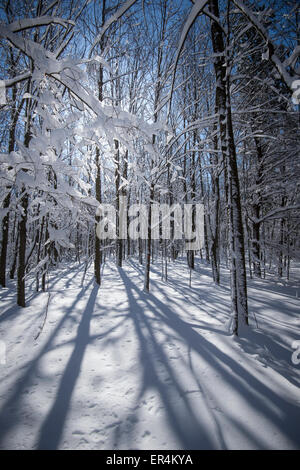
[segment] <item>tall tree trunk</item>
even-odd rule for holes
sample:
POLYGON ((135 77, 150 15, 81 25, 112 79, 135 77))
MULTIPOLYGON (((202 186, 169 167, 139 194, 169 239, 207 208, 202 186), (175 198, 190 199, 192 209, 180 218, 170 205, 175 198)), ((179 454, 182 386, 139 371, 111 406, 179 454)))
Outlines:
POLYGON ((10 195, 10 191, 6 196, 3 203, 3 209, 8 211, 7 212, 6 214, 3 218, 2 223, 2 239, 0 259, 0 283, 2 287, 6 287, 6 274, 7 252, 8 244, 9 222, 9 215, 10 195))
MULTIPOLYGON (((3 209, 8 211, 2 220, 2 242, 0 256, 0 283, 4 288, 6 285, 6 276, 7 254, 8 245, 9 227, 9 209, 11 197, 10 188, 8 185, 7 190, 10 192, 5 196, 3 204, 3 209)), ((11 122, 9 130, 8 153, 13 151, 15 147, 15 135, 17 122, 23 105, 23 99, 17 109, 15 104, 17 97, 17 89, 14 85, 12 92, 12 97, 13 107, 11 115, 11 122)))
POLYGON ((120 184, 120 155, 119 144, 118 140, 115 140, 115 182, 116 204, 116 263, 118 267, 122 267, 123 251, 123 241, 120 237, 121 233, 120 226, 120 188, 119 190, 120 184))
MULTIPOLYGON (((223 31, 219 23, 211 19, 211 34, 214 53, 217 55, 214 64, 217 88, 216 93, 216 105, 219 117, 219 131, 221 148, 223 157, 226 164, 228 174, 229 198, 231 241, 231 267, 232 281, 231 285, 232 307, 232 312, 235 323, 233 328, 234 334, 239 335, 244 324, 248 325, 247 284, 246 276, 245 257, 244 239, 239 180, 236 153, 232 122, 228 72, 229 72, 223 35, 223 31)), ((219 7, 218 0, 210 0, 210 12, 219 20, 219 7)))
MULTIPOLYGON (((42 219, 40 231, 40 235, 37 252, 37 264, 39 264, 40 260, 41 247, 42 243, 44 226, 45 221, 45 217, 43 215, 42 219)), ((38 293, 39 289, 39 279, 40 271, 37 271, 36 276, 36 290, 38 293)))
MULTIPOLYGON (((124 180, 127 181, 128 175, 128 150, 126 150, 124 159, 123 176, 124 180)), ((123 239, 122 244, 122 259, 125 260, 126 254, 126 243, 125 239, 123 239)), ((123 198, 127 198, 127 187, 123 181, 124 184, 121 191, 123 198)), ((129 209, 128 202, 127 203, 127 208, 126 215, 127 219, 123 221, 125 227, 126 224, 127 230, 127 234, 128 234, 128 207, 129 209)), ((128 242, 127 250, 127 254, 130 254, 130 250, 129 239, 128 235, 127 236, 127 244, 128 242)))
MULTIPOLYGON (((260 190, 258 189, 256 192, 255 197, 258 199, 253 206, 253 210, 254 220, 252 227, 252 248, 253 262, 254 272, 255 276, 261 278, 261 256, 260 233, 260 224, 259 220, 261 211, 260 203, 261 205, 260 196, 260 190)), ((255 138, 255 142, 257 151, 257 166, 256 187, 260 188, 262 180, 262 167, 263 157, 262 148, 257 138, 255 138)))
MULTIPOLYGON (((95 282, 99 285, 101 285, 101 270, 102 258, 101 241, 98 237, 96 232, 97 224, 99 221, 99 217, 95 215, 95 228, 94 232, 95 242, 94 247, 95 251, 94 256, 94 272, 95 282)), ((101 175, 100 152, 99 147, 96 147, 96 154, 95 158, 96 170, 96 178, 95 185, 96 199, 101 205, 101 175)), ((103 100, 103 68, 100 63, 99 69, 98 92, 98 98, 101 103, 103 100)), ((105 22, 106 12, 106 0, 102 0, 101 25, 102 28, 105 22)), ((100 51, 100 55, 103 50, 104 46, 104 37, 103 35, 99 44, 100 51)))
POLYGON ((150 197, 148 211, 148 217, 147 224, 148 222, 147 235, 146 246, 145 267, 144 289, 147 292, 149 292, 150 284, 150 273, 151 251, 151 243, 152 239, 151 235, 151 231, 152 209, 152 203, 154 199, 154 184, 151 184, 150 191, 150 197))
POLYGON ((26 253, 27 231, 27 222, 28 200, 28 195, 25 188, 23 186, 23 192, 25 192, 21 200, 22 213, 20 217, 19 226, 19 244, 18 267, 18 272, 17 276, 18 280, 17 297, 17 304, 22 307, 26 307, 25 294, 25 283, 26 253))
MULTIPOLYGON (((162 69, 163 51, 163 47, 165 39, 166 31, 167 19, 167 0, 163 0, 162 5, 162 16, 161 21, 160 40, 158 48, 157 63, 157 68, 155 88, 154 99, 154 107, 153 120, 155 124, 158 119, 158 113, 157 108, 159 103, 162 90, 162 69)), ((152 180, 150 183, 150 197, 148 211, 148 231, 146 245, 145 273, 144 282, 144 290, 149 293, 150 279, 151 248, 152 244, 151 226, 152 214, 152 206, 154 199, 154 190, 155 186, 152 180)), ((156 137, 154 133, 152 136, 152 145, 154 146, 156 141, 156 137)), ((153 164, 157 163, 151 158, 150 173, 153 168, 153 164)))
POLYGON ((216 285, 220 285, 220 265, 219 242, 219 234, 220 228, 219 224, 220 212, 220 198, 219 171, 218 164, 219 164, 217 151, 218 147, 217 138, 214 138, 214 148, 216 152, 211 156, 211 163, 213 164, 212 185, 212 190, 214 205, 211 221, 211 263, 212 269, 213 279, 216 285))
MULTIPOLYGON (((25 281, 26 259, 27 230, 27 224, 28 208, 29 196, 24 185, 23 185, 21 189, 21 199, 20 203, 21 211, 19 223, 18 227, 19 229, 19 238, 18 261, 17 284, 17 304, 22 307, 26 307, 25 292, 25 281)), ((31 138, 31 100, 27 100, 26 107, 26 118, 25 131, 24 144, 28 149, 31 138)), ((28 82, 27 88, 27 92, 30 92, 31 86, 31 82, 28 82)), ((20 171, 27 172, 26 168, 25 170, 20 171)))
MULTIPOLYGON (((211 262, 210 261, 209 247, 208 240, 207 225, 208 227, 208 218, 205 210, 204 215, 204 225, 203 229, 204 233, 204 240, 205 258, 207 263, 211 262)), ((200 181, 200 186, 201 196, 202 202, 204 199, 204 186, 203 175, 201 159, 201 155, 199 153, 199 163, 200 175, 199 173, 200 181)))
POLYGON ((48 241, 49 237, 48 225, 49 221, 47 215, 45 223, 45 232, 44 247, 44 251, 43 255, 44 259, 48 258, 46 262, 43 266, 42 283, 42 289, 44 293, 46 290, 46 278, 47 270, 48 270, 47 266, 50 260, 50 241, 48 241))
MULTIPOLYGON (((95 282, 99 285, 101 285, 101 247, 100 240, 96 233, 97 222, 98 223, 100 219, 98 216, 95 216, 95 245, 94 266, 94 270, 95 282)), ((96 199, 101 205, 101 189, 100 156, 100 152, 98 146, 96 149, 96 180, 95 184, 96 188, 96 199)))
POLYGON ((14 279, 15 275, 16 268, 17 264, 18 253, 19 247, 19 235, 20 231, 19 230, 19 226, 17 226, 17 233, 15 241, 15 245, 13 253, 14 253, 13 260, 10 270, 10 279, 14 279))

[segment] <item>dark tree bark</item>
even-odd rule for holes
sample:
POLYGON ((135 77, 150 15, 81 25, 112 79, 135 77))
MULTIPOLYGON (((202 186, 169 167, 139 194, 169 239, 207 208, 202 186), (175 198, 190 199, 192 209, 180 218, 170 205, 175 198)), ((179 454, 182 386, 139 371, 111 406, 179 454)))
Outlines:
POLYGON ((120 184, 120 157, 119 142, 115 139, 115 181, 116 203, 116 263, 118 267, 122 267, 123 251, 123 241, 120 237, 120 188, 119 190, 120 184))
MULTIPOLYGON (((94 266, 94 270, 95 282, 99 285, 101 285, 101 275, 102 253, 101 246, 102 244, 96 233, 96 228, 99 221, 99 217, 95 215, 95 243, 94 266)), ((95 163, 96 165, 96 178, 95 185, 96 199, 101 205, 101 172, 100 155, 100 151, 98 147, 96 149, 95 163)), ((98 94, 98 98, 101 103, 103 100, 103 68, 101 64, 99 67, 98 94)), ((104 24, 106 16, 106 0, 102 0, 101 25, 102 28, 104 24)), ((104 38, 103 36, 99 45, 101 53, 104 46, 104 38)))
POLYGON ((23 192, 25 193, 21 199, 22 212, 19 223, 19 243, 18 268, 17 281, 18 279, 17 298, 17 304, 22 307, 26 307, 25 294, 25 282, 26 254, 27 232, 27 222, 28 200, 28 195, 25 188, 23 186, 23 192))
MULTIPOLYGON (((2 242, 0 256, 0 285, 5 288, 6 284, 6 277, 7 255, 8 242, 9 230, 9 209, 11 197, 10 190, 11 189, 8 185, 7 190, 9 191, 4 200, 3 205, 3 209, 7 210, 7 214, 3 217, 2 224, 2 242)), ((21 110, 23 106, 23 99, 17 109, 14 103, 11 115, 11 124, 9 130, 9 134, 8 151, 9 153, 13 151, 15 147, 15 137, 16 127, 21 110)), ((15 104, 17 97, 17 90, 15 85, 12 92, 12 100, 15 104)))
MULTIPOLYGON (((257 190, 255 197, 259 199, 254 203, 253 207, 253 211, 254 221, 252 227, 252 248, 253 262, 254 272, 255 276, 261 278, 261 258, 260 235, 260 228, 261 224, 259 221, 261 210, 260 192, 261 191, 257 190)), ((257 138, 256 137, 255 141, 257 152, 257 170, 256 185, 259 189, 262 181, 262 163, 263 157, 262 148, 257 138)))
POLYGON ((210 160, 213 167, 212 176, 212 192, 214 204, 210 223, 211 231, 211 263, 212 269, 213 279, 216 285, 220 285, 220 264, 219 241, 219 236, 220 228, 219 224, 220 212, 220 194, 219 171, 219 163, 217 151, 218 148, 217 137, 214 140, 214 148, 216 152, 211 156, 210 160))
MULTIPOLYGON (((99 285, 101 285, 101 252, 101 245, 100 240, 96 233, 97 222, 98 223, 100 219, 97 215, 95 218, 95 249, 94 266, 94 270, 95 282, 99 285)), ((96 199, 101 205, 101 182, 100 157, 100 152, 98 148, 96 148, 96 171, 97 171, 95 184, 96 188, 96 199)))
POLYGON ((17 228, 17 233, 15 243, 14 252, 13 261, 11 265, 10 272, 10 279, 14 279, 17 265, 18 250, 19 244, 19 235, 20 231, 19 230, 19 225, 17 228))
MULTIPOLYGON (((28 208, 29 196, 24 185, 21 190, 21 199, 20 204, 22 211, 20 215, 19 226, 19 238, 18 261, 17 286, 17 304, 22 307, 26 307, 25 292, 25 283, 26 261, 27 228, 27 224, 28 208)), ((26 109, 26 130, 24 140, 24 144, 28 149, 31 138, 31 100, 27 100, 26 109)), ((30 89, 30 83, 28 83, 27 90, 29 93, 30 89)), ((25 172, 28 170, 20 170, 25 172)))
POLYGON ((148 224, 147 235, 146 246, 145 267, 144 289, 147 292, 149 292, 150 284, 150 273, 151 251, 151 244, 152 240, 151 233, 152 209, 152 205, 154 198, 154 184, 151 184, 150 191, 150 197, 148 211, 148 218, 147 222, 148 224))
MULTIPOLYGON (((226 52, 222 28, 218 22, 211 20, 211 33, 213 49, 216 55, 214 65, 217 86, 216 95, 216 106, 219 118, 219 136, 223 158, 226 163, 229 193, 230 228, 231 266, 231 287, 232 309, 234 320, 234 334, 238 335, 240 330, 244 324, 248 325, 247 285, 246 274, 245 259, 244 236, 238 171, 231 112, 229 78, 227 73, 228 67, 226 52)), ((209 0, 210 11, 215 17, 219 19, 219 4, 218 0, 209 0)))
POLYGON ((9 213, 10 197, 10 193, 8 193, 4 200, 3 205, 3 209, 8 211, 7 212, 6 214, 3 218, 2 225, 2 241, 0 259, 0 283, 2 287, 6 287, 6 274, 7 252, 8 243, 9 223, 9 213))

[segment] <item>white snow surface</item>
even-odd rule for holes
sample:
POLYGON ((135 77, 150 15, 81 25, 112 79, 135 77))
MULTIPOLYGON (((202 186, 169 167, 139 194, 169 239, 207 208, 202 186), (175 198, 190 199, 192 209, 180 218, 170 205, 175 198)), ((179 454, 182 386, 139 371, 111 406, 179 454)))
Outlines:
POLYGON ((189 274, 184 260, 169 264, 169 282, 161 281, 159 262, 151 267, 151 294, 143 293, 143 269, 135 260, 125 262, 123 269, 117 269, 112 261, 103 267, 103 281, 100 289, 94 284, 92 265, 83 280, 83 264, 63 265, 49 277, 48 292, 36 294, 29 280, 29 296, 27 309, 16 307, 13 281, 0 292, 0 340, 6 345, 6 362, 0 365, 0 449, 277 449, 300 449, 300 366, 292 363, 292 342, 300 339, 299 270, 294 270, 289 284, 271 279, 249 281, 250 330, 245 339, 235 339, 226 332, 230 311, 229 272, 222 268, 222 285, 217 288, 213 285, 209 267, 198 260, 189 289, 189 274), (48 313, 44 327, 41 331, 49 295, 48 313))

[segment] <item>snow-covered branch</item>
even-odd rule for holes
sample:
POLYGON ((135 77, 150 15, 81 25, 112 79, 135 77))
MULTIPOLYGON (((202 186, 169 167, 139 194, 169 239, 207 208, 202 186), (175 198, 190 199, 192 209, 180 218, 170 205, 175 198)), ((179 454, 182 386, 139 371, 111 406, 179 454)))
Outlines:
POLYGON ((277 216, 282 219, 284 211, 285 212, 296 211, 300 211, 300 205, 294 205, 292 206, 288 206, 277 208, 268 212, 266 215, 258 219, 253 219, 254 222, 259 223, 263 222, 263 221, 271 219, 277 216))
POLYGON ((271 40, 268 32, 265 28, 250 9, 244 5, 243 1, 237 0, 233 0, 233 2, 237 7, 246 17, 255 28, 264 40, 268 48, 269 54, 269 59, 275 66, 288 87, 292 90, 292 84, 295 80, 295 76, 293 76, 287 71, 286 67, 293 64, 300 55, 300 46, 296 47, 294 51, 288 60, 283 63, 275 52, 275 46, 271 40))
POLYGON ((18 83, 27 79, 31 77, 31 72, 28 71, 11 79, 7 79, 3 81, 5 85, 5 87, 9 88, 18 83))
POLYGON ((48 16, 40 16, 42 17, 20 19, 14 22, 9 24, 8 27, 11 32, 19 32, 24 30, 33 28, 38 27, 47 26, 51 24, 58 24, 66 28, 69 24, 74 26, 74 22, 70 20, 66 20, 58 17, 48 16))
POLYGON ((90 53, 91 56, 92 52, 96 46, 101 40, 103 36, 110 26, 116 21, 134 4, 138 0, 127 0, 122 7, 117 10, 116 13, 111 16, 105 23, 100 32, 96 38, 92 46, 90 53))
POLYGON ((183 27, 180 37, 178 45, 175 59, 174 64, 172 81, 171 86, 169 106, 168 115, 170 114, 172 99, 173 92, 177 67, 180 55, 182 50, 188 34, 192 26, 199 15, 201 13, 208 2, 208 0, 195 0, 195 2, 183 27))

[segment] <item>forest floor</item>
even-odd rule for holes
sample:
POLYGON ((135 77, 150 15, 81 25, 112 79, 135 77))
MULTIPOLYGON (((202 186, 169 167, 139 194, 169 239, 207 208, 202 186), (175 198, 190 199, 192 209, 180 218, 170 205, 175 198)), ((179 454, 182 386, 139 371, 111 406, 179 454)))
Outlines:
POLYGON ((13 283, 0 291, 0 336, 2 352, 0 368, 0 449, 296 449, 300 447, 300 365, 292 363, 293 341, 300 340, 300 270, 294 269, 289 283, 269 277, 265 280, 249 280, 249 304, 251 328, 244 339, 234 339, 228 332, 230 306, 229 273, 223 266, 221 286, 217 288, 213 285, 209 267, 198 260, 189 289, 189 274, 184 260, 169 264, 169 282, 161 281, 160 263, 152 265, 150 294, 143 293, 143 269, 133 260, 124 263, 123 269, 117 269, 112 261, 103 267, 103 283, 99 289, 94 283, 92 266, 84 277, 84 265, 63 266, 49 276, 48 292, 35 294, 33 281, 29 281, 28 307, 24 310, 15 306, 15 293, 13 283), (41 332, 48 304, 46 323, 41 332))

